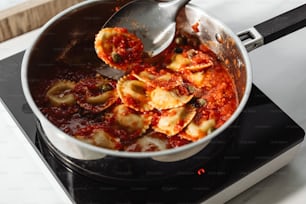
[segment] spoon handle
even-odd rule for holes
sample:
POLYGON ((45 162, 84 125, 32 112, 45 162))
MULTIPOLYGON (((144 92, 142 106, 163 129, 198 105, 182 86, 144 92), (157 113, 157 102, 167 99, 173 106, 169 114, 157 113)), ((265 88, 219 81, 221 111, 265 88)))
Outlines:
POLYGON ((161 1, 158 3, 160 8, 168 10, 167 11, 167 12, 172 19, 175 19, 176 15, 180 8, 187 4, 190 0, 171 0, 169 1, 161 1))

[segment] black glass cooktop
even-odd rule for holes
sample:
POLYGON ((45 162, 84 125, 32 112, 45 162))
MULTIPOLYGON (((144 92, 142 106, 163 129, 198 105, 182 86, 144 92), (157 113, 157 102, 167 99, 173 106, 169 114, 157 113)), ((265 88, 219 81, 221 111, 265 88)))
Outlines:
POLYGON ((207 148, 212 150, 210 156, 203 151, 191 158, 193 165, 185 169, 173 170, 173 174, 167 178, 162 177, 151 182, 146 181, 137 183, 127 181, 115 182, 92 174, 88 171, 83 171, 76 165, 64 161, 44 140, 37 129, 37 121, 27 104, 22 92, 20 77, 21 60, 23 56, 22 52, 0 62, 0 96, 25 132, 25 136, 33 143, 50 166, 50 170, 54 172, 76 203, 200 203, 227 187, 301 142, 304 137, 304 131, 275 104, 254 85, 248 104, 237 120, 224 132, 210 143, 207 148))

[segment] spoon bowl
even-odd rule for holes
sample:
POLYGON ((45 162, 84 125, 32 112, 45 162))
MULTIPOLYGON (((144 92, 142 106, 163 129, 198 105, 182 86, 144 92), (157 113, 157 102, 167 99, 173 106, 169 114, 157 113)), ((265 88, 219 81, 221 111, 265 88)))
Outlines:
POLYGON ((129 32, 136 34, 142 41, 144 46, 144 51, 151 56, 157 55, 170 45, 173 39, 175 34, 176 24, 175 20, 178 12, 180 8, 189 2, 191 0, 176 0, 168 1, 146 0, 136 0, 130 2, 121 8, 115 13, 110 18, 104 25, 103 27, 123 27, 129 30, 129 32))

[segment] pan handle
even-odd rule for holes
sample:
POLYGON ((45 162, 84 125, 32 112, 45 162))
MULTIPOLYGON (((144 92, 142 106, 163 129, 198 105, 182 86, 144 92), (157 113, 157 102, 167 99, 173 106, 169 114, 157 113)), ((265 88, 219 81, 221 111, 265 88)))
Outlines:
POLYGON ((294 9, 284 13, 271 19, 258 24, 253 27, 238 33, 237 35, 243 43, 246 48, 249 52, 263 45, 282 37, 306 26, 306 4, 304 4, 294 9))

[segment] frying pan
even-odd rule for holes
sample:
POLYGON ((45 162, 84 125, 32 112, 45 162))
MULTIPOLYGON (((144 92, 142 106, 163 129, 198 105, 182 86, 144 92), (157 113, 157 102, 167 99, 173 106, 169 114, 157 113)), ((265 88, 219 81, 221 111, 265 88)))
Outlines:
POLYGON ((177 19, 177 29, 181 29, 187 32, 192 32, 191 26, 198 21, 200 22, 200 30, 197 34, 200 40, 206 43, 218 56, 222 61, 227 61, 227 65, 237 87, 239 101, 239 105, 235 112, 225 124, 207 136, 195 142, 177 148, 156 152, 124 152, 111 150, 91 145, 78 140, 68 135, 63 132, 53 124, 42 114, 34 100, 34 91, 39 81, 43 80, 53 74, 52 69, 60 57, 66 54, 75 47, 80 47, 70 54, 66 58, 67 63, 79 64, 81 66, 90 66, 93 70, 101 68, 101 62, 98 61, 93 46, 95 35, 101 28, 104 23, 115 11, 119 7, 131 0, 114 1, 112 0, 100 0, 96 1, 86 1, 76 5, 60 13, 43 26, 40 33, 28 50, 27 49, 22 62, 22 69, 21 73, 22 87, 27 101, 35 115, 48 141, 54 146, 56 150, 69 157, 79 160, 98 160, 102 162, 107 157, 120 158, 143 160, 150 162, 157 161, 164 165, 175 162, 179 163, 209 148, 205 148, 212 140, 216 138, 232 124, 238 117, 247 102, 252 86, 252 70, 250 60, 247 52, 277 39, 298 29, 305 27, 306 23, 306 6, 305 4, 293 10, 276 17, 237 34, 233 33, 229 28, 217 19, 210 16, 202 10, 191 4, 186 5, 179 13, 177 19))

